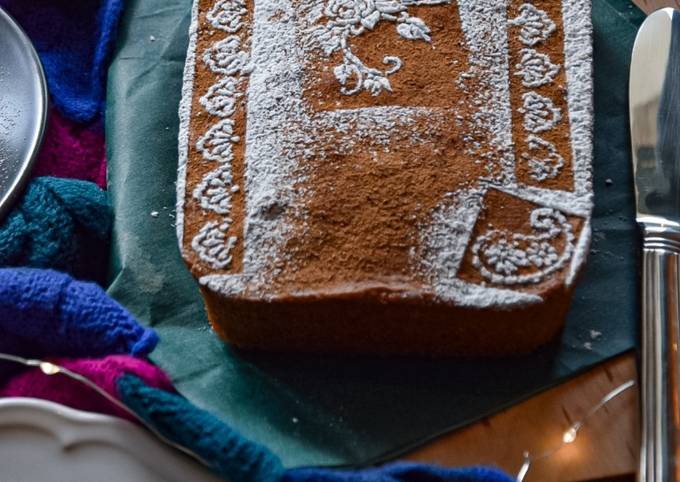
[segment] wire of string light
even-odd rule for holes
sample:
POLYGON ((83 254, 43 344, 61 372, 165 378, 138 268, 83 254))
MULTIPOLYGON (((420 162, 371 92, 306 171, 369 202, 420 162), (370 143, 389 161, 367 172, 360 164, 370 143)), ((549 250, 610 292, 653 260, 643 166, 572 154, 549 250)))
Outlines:
MULTIPOLYGON (((164 436, 154 427, 119 400, 114 397, 83 375, 73 372, 66 368, 47 361, 35 359, 28 359, 0 352, 0 360, 39 369, 44 375, 49 376, 61 375, 69 378, 87 387, 138 421, 162 442, 182 452, 207 466, 212 466, 205 459, 189 449, 171 441, 164 436)), ((571 424, 569 428, 563 433, 561 443, 557 446, 536 456, 531 455, 529 451, 524 452, 523 463, 516 477, 516 482, 523 482, 531 467, 536 462, 550 458, 566 446, 575 442, 579 432, 590 417, 636 384, 634 380, 629 380, 607 394, 594 406, 588 411, 582 419, 571 424)))
POLYGON ((85 376, 74 372, 64 367, 54 364, 50 362, 36 359, 29 359, 13 355, 0 352, 0 361, 4 361, 39 369, 44 375, 49 376, 61 375, 71 379, 87 387, 132 417, 148 430, 163 443, 189 456, 207 467, 212 467, 206 460, 191 450, 168 439, 142 417, 140 416, 121 401, 111 395, 85 376))
POLYGON ((531 467, 535 462, 547 459, 553 456, 566 446, 575 442, 580 431, 588 420, 591 417, 612 401, 631 388, 637 383, 633 380, 629 380, 608 393, 579 420, 571 424, 568 428, 562 435, 561 443, 555 447, 544 452, 536 456, 531 455, 529 451, 525 451, 523 455, 523 463, 516 477, 516 482, 523 482, 531 467))

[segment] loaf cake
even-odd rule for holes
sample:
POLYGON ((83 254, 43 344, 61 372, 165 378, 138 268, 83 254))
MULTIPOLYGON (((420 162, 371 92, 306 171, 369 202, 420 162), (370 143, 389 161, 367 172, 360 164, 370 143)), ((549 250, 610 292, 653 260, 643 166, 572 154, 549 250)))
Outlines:
POLYGON ((527 352, 555 337, 563 325, 573 288, 588 251, 592 202, 592 65, 590 0, 194 0, 180 114, 177 234, 183 256, 200 287, 212 326, 226 340, 241 348, 282 351, 440 356, 459 355, 501 355, 527 352))

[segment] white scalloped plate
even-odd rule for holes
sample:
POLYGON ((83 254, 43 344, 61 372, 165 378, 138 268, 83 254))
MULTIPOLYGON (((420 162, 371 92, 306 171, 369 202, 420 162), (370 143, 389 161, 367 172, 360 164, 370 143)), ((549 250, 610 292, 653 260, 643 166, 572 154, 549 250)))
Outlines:
POLYGON ((47 481, 62 482, 84 481, 111 482, 217 482, 221 480, 199 464, 186 456, 166 446, 143 429, 126 421, 107 416, 79 411, 47 401, 23 398, 0 398, 0 480, 10 482, 22 481, 29 482, 47 481))

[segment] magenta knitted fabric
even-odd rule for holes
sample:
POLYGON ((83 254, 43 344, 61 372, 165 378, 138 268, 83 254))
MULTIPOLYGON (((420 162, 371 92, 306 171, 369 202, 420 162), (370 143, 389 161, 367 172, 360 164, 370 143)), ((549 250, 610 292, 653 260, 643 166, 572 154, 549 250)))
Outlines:
POLYGON ((101 188, 106 189, 106 166, 104 128, 99 121, 89 125, 79 125, 63 117, 56 109, 52 108, 49 117, 49 122, 44 141, 34 172, 34 176, 49 176, 80 179, 94 182, 101 188))
MULTIPOLYGON (((134 421, 132 417, 90 389, 71 379, 61 375, 47 376, 37 369, 30 369, 10 379, 4 386, 0 386, 0 397, 27 397, 44 399, 82 410, 113 415, 134 421)), ((174 391, 170 380, 162 370, 146 361, 125 355, 117 355, 99 359, 81 359, 77 360, 55 359, 51 361, 82 375, 93 381, 100 387, 113 396, 120 399, 116 383, 119 378, 127 374, 132 374, 145 381, 148 385, 168 391, 174 391)))

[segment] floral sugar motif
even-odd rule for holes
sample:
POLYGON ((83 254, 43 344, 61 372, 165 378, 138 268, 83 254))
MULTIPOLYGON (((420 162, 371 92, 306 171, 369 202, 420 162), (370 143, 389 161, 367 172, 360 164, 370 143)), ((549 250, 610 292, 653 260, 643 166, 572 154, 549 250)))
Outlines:
POLYGON ((247 13, 245 2, 244 0, 219 0, 207 14, 207 18, 214 27, 230 33, 235 33, 242 27, 242 19, 247 13))
POLYGON ((552 100, 534 92, 528 92, 523 94, 523 107, 517 110, 524 115, 524 121, 523 126, 528 132, 537 133, 547 131, 555 127, 561 119, 561 110, 555 107, 552 100))
POLYGON ((572 226, 561 212, 551 208, 537 208, 532 211, 530 217, 530 225, 535 234, 521 234, 492 228, 476 240, 472 248, 473 258, 472 263, 487 281, 501 285, 535 284, 544 281, 549 275, 565 266, 570 259, 574 250, 574 236, 572 226), (563 246, 560 253, 557 246, 560 241, 563 246))
POLYGON ((196 147, 206 160, 210 160, 224 163, 233 161, 233 144, 239 141, 239 137, 233 134, 234 121, 230 119, 224 119, 217 124, 210 128, 208 132, 198 140, 196 147))
POLYGON ((198 100, 208 114, 218 119, 198 140, 195 146, 203 159, 220 163, 216 169, 204 175, 201 181, 194 189, 192 194, 205 214, 211 215, 191 243, 192 248, 201 260, 214 269, 229 269, 233 261, 231 253, 237 244, 239 237, 228 235, 233 223, 231 218, 232 202, 241 189, 234 182, 232 170, 234 157, 233 145, 241 141, 235 133, 236 126, 234 116, 239 105, 237 101, 244 96, 245 83, 241 80, 251 72, 249 53, 245 50, 248 32, 242 28, 247 11, 245 0, 216 0, 204 17, 214 28, 231 34, 220 40, 215 40, 203 53, 203 61, 217 79, 198 100), (217 213, 219 220, 210 220, 217 213))
POLYGON ((538 52, 532 48, 522 49, 520 62, 516 67, 516 75, 522 78, 522 84, 528 88, 535 88, 543 86, 553 82, 560 70, 560 66, 552 63, 548 55, 538 52))
POLYGON ((365 149, 369 155, 380 145, 400 156, 403 148, 419 151, 419 145, 401 144, 401 138, 423 141, 427 152, 436 141, 428 122, 430 107, 437 122, 448 122, 464 144, 459 155, 473 158, 465 149, 474 150, 475 170, 461 187, 455 179, 432 211, 418 209, 418 231, 427 233, 406 247, 413 262, 408 266, 440 300, 462 305, 507 307, 536 302, 550 285, 545 281, 570 283, 580 267, 589 232, 591 113, 588 109, 591 95, 588 0, 563 0, 539 3, 528 0, 467 0, 452 9, 453 0, 317 0, 311 2, 228 0, 194 0, 181 114, 179 194, 184 217, 178 215, 178 231, 184 254, 202 280, 228 292, 249 289, 267 296, 278 273, 268 267, 296 261, 296 253, 289 253, 287 242, 309 216, 306 203, 314 184, 305 177, 307 167, 322 161, 322 150, 351 154, 351 149, 365 149), (404 105, 393 105, 405 80, 442 61, 442 72, 428 72, 438 82, 449 82, 450 94, 464 101, 440 111, 439 103, 420 102, 410 92, 404 105), (518 222, 507 225, 497 210, 507 196, 519 200, 518 222), (331 129, 336 129, 343 144, 329 142, 331 129), (343 110, 343 96, 358 96, 343 110), (317 104, 315 95, 326 95, 329 87, 332 95, 317 104), (453 24, 442 24, 454 14, 453 24), (319 125, 325 136, 315 136, 319 125), (449 46, 459 50, 448 56, 449 46), (464 50, 468 59, 459 64, 464 50))
POLYGON ((232 205, 232 192, 234 188, 233 180, 230 171, 230 165, 224 164, 204 177, 200 184, 196 187, 193 193, 193 197, 198 201, 203 209, 226 215, 230 213, 232 205))
POLYGON ((231 219, 227 219, 222 224, 215 222, 208 222, 192 240, 192 247, 203 261, 207 263, 215 269, 223 269, 227 268, 231 265, 232 259, 231 253, 236 245, 238 239, 234 236, 228 237, 226 234, 231 224, 231 219))
POLYGON ((549 17, 545 11, 541 10, 530 4, 523 4, 520 8, 520 16, 511 21, 511 25, 517 26, 521 27, 520 35, 520 39, 523 44, 531 47, 546 40, 556 29, 556 25, 549 17))
POLYGON ((349 42, 352 37, 357 37, 373 30, 380 21, 395 22, 398 35, 409 40, 431 42, 430 29, 423 20, 408 13, 408 6, 432 6, 449 4, 451 0, 328 0, 322 13, 327 23, 314 29, 314 38, 327 58, 337 51, 342 51, 343 62, 334 68, 334 73, 341 86, 340 90, 343 95, 355 95, 364 90, 376 97, 385 90, 391 93, 392 87, 388 77, 401 69, 402 61, 399 57, 386 55, 383 59, 383 64, 387 67, 382 70, 368 66, 352 52, 349 42))
POLYGON ((527 143, 529 152, 522 153, 522 157, 528 164, 530 171, 532 177, 538 181, 543 181, 557 177, 557 176, 566 163, 553 144, 535 135, 530 135, 527 139, 527 143))
POLYGON ((235 111, 237 97, 238 98, 244 95, 238 91, 238 80, 232 76, 227 76, 214 85, 210 87, 207 93, 200 98, 200 102, 205 108, 207 112, 218 117, 227 118, 233 115, 235 111))
MULTIPOLYGON (((520 61, 515 67, 515 76, 522 78, 522 87, 527 90, 522 94, 522 106, 517 111, 523 115, 523 127, 527 135, 524 146, 520 147, 519 158, 525 162, 529 169, 529 176, 536 181, 541 182, 556 178, 560 173, 565 164, 565 160, 560 154, 554 144, 536 135, 553 131, 563 119, 561 109, 555 106, 553 100, 531 89, 537 89, 554 82, 561 69, 561 65, 554 64, 548 55, 533 48, 522 48, 520 52, 520 61)), ((527 3, 520 6, 520 16, 509 22, 511 26, 519 27, 518 38, 522 44, 530 47, 545 48, 543 44, 556 29, 556 25, 546 12, 527 3)))
POLYGON ((230 36, 218 42, 210 48, 205 51, 203 59, 206 64, 213 72, 220 74, 232 75, 239 74, 246 74, 250 72, 249 60, 247 52, 241 50, 241 39, 237 36, 230 36))

